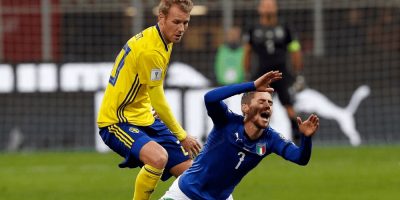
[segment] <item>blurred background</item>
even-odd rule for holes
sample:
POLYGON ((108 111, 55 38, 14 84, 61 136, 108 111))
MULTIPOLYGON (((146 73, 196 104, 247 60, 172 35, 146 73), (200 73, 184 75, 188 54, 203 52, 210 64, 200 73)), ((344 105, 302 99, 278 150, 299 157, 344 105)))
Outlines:
MULTIPOLYGON (((153 0, 0 0, 0 151, 37 150, 90 150, 94 149, 96 128, 95 123, 96 109, 95 94, 104 90, 115 57, 128 39, 145 28, 156 24, 157 20, 154 11, 159 1, 153 0)), ((308 87, 318 91, 340 108, 346 108, 355 90, 362 85, 370 86, 371 94, 362 101, 354 114, 354 120, 363 144, 399 144, 400 137, 400 0, 353 0, 279 0, 279 19, 290 25, 294 30, 301 44, 304 57, 304 68, 303 73, 308 87)), ((171 62, 182 62, 192 67, 211 82, 207 88, 174 88, 181 94, 192 90, 205 89, 218 85, 215 73, 215 58, 218 47, 224 42, 228 30, 234 26, 242 28, 257 22, 258 15, 256 11, 258 0, 196 0, 189 27, 181 43, 174 45, 171 62)), ((350 145, 336 120, 322 117, 320 131, 315 140, 317 145, 350 145)), ((183 111, 180 121, 188 119, 183 111)), ((192 123, 186 120, 184 124, 192 123)))

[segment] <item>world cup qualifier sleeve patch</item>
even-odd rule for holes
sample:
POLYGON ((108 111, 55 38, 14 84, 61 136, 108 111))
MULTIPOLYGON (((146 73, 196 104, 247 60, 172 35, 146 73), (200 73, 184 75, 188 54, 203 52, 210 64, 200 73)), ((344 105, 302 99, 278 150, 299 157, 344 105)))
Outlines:
POLYGON ((158 68, 155 68, 151 70, 151 79, 152 81, 156 81, 161 80, 162 76, 162 70, 158 68))

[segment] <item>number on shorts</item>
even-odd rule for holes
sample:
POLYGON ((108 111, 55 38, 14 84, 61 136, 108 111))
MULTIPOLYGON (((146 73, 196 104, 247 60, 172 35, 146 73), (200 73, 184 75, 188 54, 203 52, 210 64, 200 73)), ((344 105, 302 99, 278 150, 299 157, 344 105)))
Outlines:
POLYGON ((183 146, 180 146, 180 147, 182 151, 185 156, 189 155, 189 153, 185 150, 183 146))

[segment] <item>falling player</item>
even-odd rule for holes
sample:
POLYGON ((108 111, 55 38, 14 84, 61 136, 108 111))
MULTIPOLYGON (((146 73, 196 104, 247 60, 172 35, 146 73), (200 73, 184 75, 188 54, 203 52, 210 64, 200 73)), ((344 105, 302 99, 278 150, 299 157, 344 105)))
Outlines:
POLYGON ((303 121, 298 116, 297 121, 301 134, 301 145, 297 146, 283 137, 269 126, 270 119, 272 112, 272 101, 271 94, 273 90, 269 85, 273 82, 282 78, 282 74, 277 71, 271 71, 263 75, 253 82, 231 85, 218 88, 207 93, 204 98, 208 114, 213 121, 214 127, 209 135, 203 150, 196 159, 191 167, 178 178, 162 198, 166 200, 174 199, 172 200, 205 199, 209 200, 216 199, 232 199, 231 195, 235 187, 247 173, 255 167, 263 158, 272 153, 278 154, 285 159, 301 165, 306 165, 310 159, 312 146, 311 138, 317 130, 319 125, 319 118, 313 114, 309 116, 307 120, 303 121), (231 112, 223 100, 239 93, 244 93, 242 98, 241 107, 244 116, 238 115, 231 112))

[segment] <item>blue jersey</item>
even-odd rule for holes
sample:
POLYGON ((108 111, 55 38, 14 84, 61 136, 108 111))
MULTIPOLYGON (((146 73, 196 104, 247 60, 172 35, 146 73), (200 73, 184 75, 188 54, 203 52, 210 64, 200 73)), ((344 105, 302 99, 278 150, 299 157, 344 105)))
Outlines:
POLYGON ((192 199, 227 199, 233 191, 235 187, 248 172, 258 165, 263 158, 272 153, 278 154, 286 159, 301 165, 307 165, 311 154, 311 138, 307 137, 303 137, 301 146, 298 147, 291 142, 285 139, 271 127, 266 128, 261 137, 255 140, 250 140, 244 130, 244 117, 231 112, 222 100, 234 95, 249 91, 255 90, 254 82, 245 83, 226 86, 208 92, 205 96, 205 101, 208 114, 213 121, 214 126, 201 153, 200 153, 191 167, 180 176, 179 183, 179 187, 185 195, 192 199))

